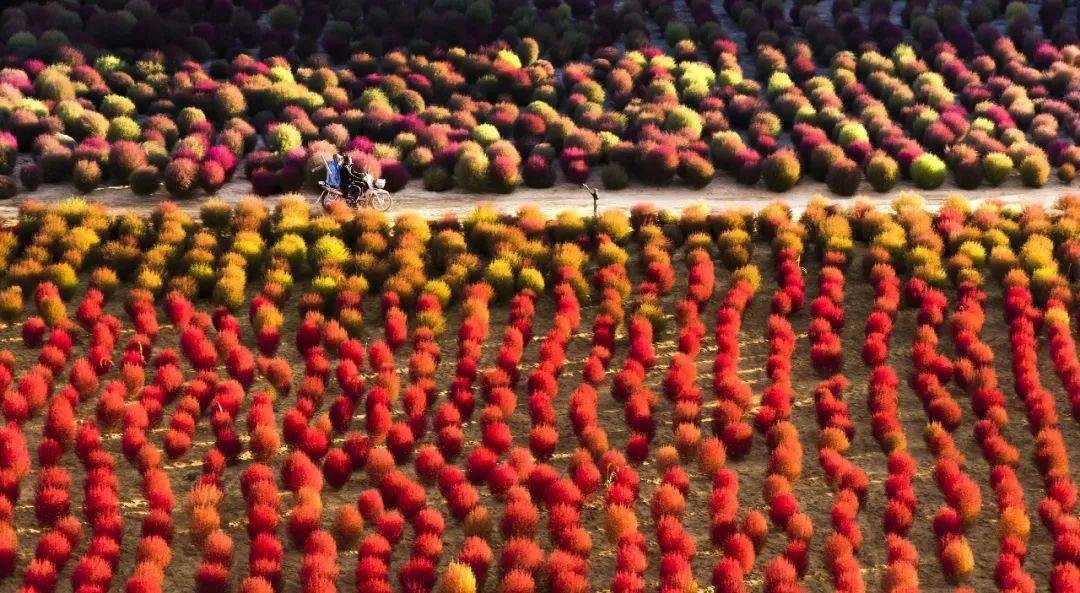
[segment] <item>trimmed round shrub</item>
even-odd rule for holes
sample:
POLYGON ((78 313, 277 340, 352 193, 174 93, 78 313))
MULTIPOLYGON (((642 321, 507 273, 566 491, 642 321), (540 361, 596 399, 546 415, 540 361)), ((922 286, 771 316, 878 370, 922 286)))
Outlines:
POLYGON ((500 139, 501 137, 498 129, 492 124, 485 123, 477 126, 472 130, 472 138, 483 147, 486 147, 500 139))
POLYGON ((71 135, 77 139, 83 139, 89 137, 106 137, 111 125, 109 120, 99 113, 92 111, 87 111, 80 116, 70 129, 71 135))
POLYGON ((554 186, 556 179, 556 172, 552 163, 547 159, 539 155, 533 155, 528 158, 525 163, 523 169, 523 181, 528 187, 537 188, 548 188, 554 186))
POLYGON ((212 194, 217 192, 224 184, 226 180, 226 173, 224 167, 216 161, 212 160, 206 160, 199 164, 199 186, 208 193, 212 194))
POLYGON ((1006 154, 1002 152, 991 152, 983 156, 982 161, 983 174, 987 182, 994 186, 998 186, 1005 182, 1012 173, 1014 164, 1011 158, 1006 154))
POLYGON ((679 163, 679 156, 674 146, 663 144, 650 147, 642 156, 641 165, 641 174, 644 180, 649 183, 661 185, 670 183, 678 171, 679 163))
POLYGON ((41 169, 36 163, 25 163, 19 170, 19 179, 24 188, 28 191, 34 191, 43 183, 43 174, 41 169))
POLYGON ((199 166, 194 160, 187 158, 179 158, 170 162, 166 167, 163 173, 163 182, 166 189, 171 195, 178 197, 187 197, 194 189, 199 176, 199 166))
POLYGON ((513 266, 507 261, 503 259, 496 259, 489 264, 484 273, 484 281, 491 286, 497 299, 502 300, 508 300, 513 294, 515 278, 513 266))
POLYGON ((17 157, 18 147, 18 141, 14 136, 6 132, 0 132, 0 174, 10 174, 14 172, 17 157))
POLYGON ((980 186, 983 180, 982 162, 977 154, 966 154, 957 159, 953 165, 953 175, 956 185, 962 189, 974 189, 980 186))
POLYGON ((123 140, 113 143, 109 150, 108 163, 109 174, 111 178, 120 181, 126 181, 134 170, 147 164, 147 160, 145 152, 140 145, 133 141, 123 140))
POLYGON ((95 161, 84 159, 80 159, 75 164, 72 174, 72 183, 77 190, 83 193, 87 193, 91 191, 101 183, 103 176, 100 165, 95 161))
POLYGON ((184 134, 188 134, 197 131, 196 124, 200 124, 207 121, 207 117, 201 109, 192 106, 188 106, 180 110, 175 119, 179 130, 184 134))
POLYGON ((1037 153, 1035 154, 1030 154, 1022 160, 1018 169, 1021 180, 1025 186, 1032 188, 1038 188, 1043 186, 1048 182, 1050 173, 1050 164, 1044 155, 1037 153))
POLYGON ((1072 163, 1063 163, 1057 170, 1057 176, 1060 182, 1067 185, 1071 184, 1074 180, 1076 176, 1076 166, 1072 163))
POLYGON ((459 157, 454 167, 454 184, 470 192, 484 192, 487 188, 487 179, 489 174, 490 162, 486 154, 478 150, 466 150, 459 157))
POLYGON ((530 37, 524 37, 518 43, 515 51, 519 58, 521 65, 526 67, 532 64, 539 58, 540 50, 538 42, 534 39, 530 37))
POLYGON ((512 193, 522 182, 522 177, 519 169, 517 160, 512 156, 503 154, 496 156, 491 160, 490 177, 491 185, 494 190, 500 193, 512 193))
POLYGON ((132 117, 138 113, 135 105, 131 100, 124 96, 114 94, 110 94, 103 98, 100 104, 98 111, 110 119, 121 116, 132 117))
POLYGON ((567 181, 576 184, 582 184, 587 182, 590 174, 590 167, 587 161, 583 159, 576 159, 569 162, 566 166, 564 172, 567 181))
POLYGON ((214 111, 218 118, 218 121, 224 121, 234 117, 239 117, 245 114, 247 110, 247 104, 243 93, 237 86, 230 84, 222 84, 216 90, 214 94, 214 111))
POLYGON ((770 190, 776 192, 784 192, 790 190, 799 180, 801 173, 801 164, 796 154, 788 149, 781 149, 773 153, 764 159, 762 166, 762 178, 766 187, 770 190))
POLYGON ((398 192, 405 188, 409 180, 409 173, 406 167, 401 163, 395 160, 384 159, 379 162, 382 170, 382 176, 385 180, 386 184, 386 189, 391 192, 398 192))
POLYGON ((440 165, 431 165, 423 172, 423 186, 425 190, 440 192, 450 190, 453 186, 453 179, 451 173, 444 167, 440 165))
POLYGON ((44 181, 48 183, 56 183, 64 181, 70 176, 74 163, 73 155, 71 150, 63 146, 58 145, 54 145, 43 150, 38 162, 43 174, 44 181))
POLYGON ((133 192, 139 195, 149 195, 155 192, 160 186, 161 180, 158 168, 151 165, 147 165, 135 169, 128 178, 128 182, 133 192))
POLYGON ((299 22, 299 16, 295 7, 289 4, 279 4, 271 9, 267 14, 270 27, 276 31, 291 32, 295 30, 299 22))
POLYGON ((0 199, 9 199, 13 197, 17 194, 18 189, 14 177, 7 175, 0 175, 0 199))
POLYGON ((882 192, 886 192, 892 189, 896 185, 899 174, 899 166, 895 159, 882 151, 878 151, 873 154, 867 163, 866 172, 866 177, 868 182, 875 191, 882 192))
POLYGON ((751 148, 743 148, 737 152, 733 160, 733 165, 735 176, 737 182, 746 185, 754 185, 760 180, 762 159, 760 153, 751 148))
POLYGON ((687 137, 693 140, 700 138, 703 128, 703 122, 701 116, 691 108, 686 106, 678 106, 669 111, 664 120, 664 126, 665 131, 676 133, 687 137))
POLYGON ((434 155, 430 149, 424 146, 419 146, 408 152, 404 164, 412 175, 421 175, 432 163, 434 159, 434 155))
POLYGON ((913 181, 916 186, 921 189, 935 189, 940 187, 946 181, 948 174, 948 170, 946 164, 938 156, 928 152, 922 154, 912 162, 910 174, 913 181))
POLYGON ((259 168, 251 174, 250 179, 252 186, 252 190, 256 195, 263 196, 267 196, 279 193, 280 189, 280 181, 278 176, 275 172, 265 168, 259 168))
POLYGON ((133 141, 138 140, 141 134, 141 128, 137 122, 131 118, 126 116, 118 116, 109 120, 108 127, 105 136, 110 141, 128 140, 133 141))
POLYGON ((680 158, 679 175, 692 187, 698 189, 705 187, 713 178, 715 171, 712 163, 697 153, 687 152, 682 154, 680 158))
POLYGON ((812 150, 810 158, 809 168, 812 175, 820 181, 825 181, 831 165, 833 162, 845 156, 843 149, 836 145, 831 143, 819 145, 812 150))
POLYGON ((830 190, 838 195, 847 196, 852 196, 857 192, 862 179, 862 172, 857 163, 850 159, 846 158, 842 158, 830 163, 826 178, 826 183, 830 190))
POLYGON ((303 143, 303 138, 299 130, 291 124, 286 123, 282 123, 273 127, 269 134, 267 141, 272 151, 283 153, 293 149, 301 147, 303 143))
POLYGON ((38 75, 34 82, 34 94, 40 99, 58 101, 75 99, 76 95, 75 88, 68 75, 58 68, 45 68, 38 75))
POLYGON ((611 163, 604 167, 601 173, 601 180, 605 188, 611 190, 620 190, 628 187, 630 179, 626 170, 623 166, 616 163, 611 163))

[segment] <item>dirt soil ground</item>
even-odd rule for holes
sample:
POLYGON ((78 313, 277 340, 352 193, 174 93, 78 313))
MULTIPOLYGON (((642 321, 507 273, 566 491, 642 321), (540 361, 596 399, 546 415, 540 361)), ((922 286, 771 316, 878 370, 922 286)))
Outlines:
MULTIPOLYGON (((836 201, 845 201, 830 192, 823 183, 805 179, 790 191, 779 194, 738 184, 728 178, 718 177, 701 190, 680 186, 653 187, 637 185, 618 191, 600 190, 600 209, 617 208, 626 210, 636 204, 651 203, 664 208, 679 209, 691 204, 704 203, 713 208, 759 208, 778 199, 788 203, 797 216, 814 196, 825 196, 836 201)), ((402 191, 395 194, 392 212, 416 212, 428 217, 440 217, 447 214, 463 215, 474 209, 477 204, 488 203, 502 211, 514 211, 522 205, 534 204, 550 215, 569 208, 591 214, 592 197, 579 186, 563 183, 547 189, 522 188, 510 194, 476 194, 457 191, 439 192, 426 191, 418 181, 413 181, 402 191)), ((1050 205, 1062 194, 1070 192, 1070 187, 1052 183, 1040 189, 1026 188, 1015 178, 1000 187, 969 190, 947 187, 935 190, 918 190, 911 186, 905 186, 883 194, 872 192, 868 186, 859 196, 885 207, 900 194, 914 192, 922 195, 931 207, 942 203, 949 195, 964 195, 972 204, 984 200, 995 200, 1011 204, 1041 203, 1050 205)), ((158 202, 171 198, 163 189, 150 196, 137 196, 126 186, 97 188, 83 198, 117 208, 148 213, 158 202)), ((12 200, 0 203, 0 216, 12 217, 20 201, 30 198, 45 202, 56 202, 78 194, 69 184, 45 185, 35 191, 19 194, 12 200)), ((250 183, 242 179, 234 179, 220 189, 216 197, 231 203, 251 194, 250 183)), ((190 198, 176 201, 185 211, 196 212, 207 195, 197 194, 190 198)), ((318 196, 313 192, 307 192, 313 204, 318 196)), ((273 203, 278 197, 269 197, 273 203)))

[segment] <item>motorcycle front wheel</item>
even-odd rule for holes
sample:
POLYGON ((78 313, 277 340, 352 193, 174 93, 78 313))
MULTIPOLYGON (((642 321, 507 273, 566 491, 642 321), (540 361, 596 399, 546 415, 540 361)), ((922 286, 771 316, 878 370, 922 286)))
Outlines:
POLYGON ((391 208, 392 204, 392 200, 389 193, 385 190, 374 190, 369 198, 369 203, 371 208, 379 212, 385 212, 391 208))

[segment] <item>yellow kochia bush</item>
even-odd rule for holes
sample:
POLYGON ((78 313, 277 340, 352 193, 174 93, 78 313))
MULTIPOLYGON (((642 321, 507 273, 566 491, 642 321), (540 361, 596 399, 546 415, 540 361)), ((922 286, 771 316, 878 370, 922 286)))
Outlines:
POLYGON ((270 252, 273 257, 280 258, 288 263, 294 270, 298 270, 308 258, 308 251, 307 244, 303 237, 296 233, 290 233, 283 234, 272 247, 270 252))
POLYGON ((514 269, 510 262, 504 259, 496 259, 489 264, 485 270, 484 275, 484 280, 490 285, 494 292, 495 296, 498 300, 505 300, 512 296, 514 287, 514 269))
POLYGON ((316 241, 309 251, 309 256, 314 266, 339 266, 347 262, 350 256, 350 252, 344 242, 338 237, 329 235, 325 235, 316 241))
POLYGON ((543 275, 539 270, 531 267, 527 267, 519 271, 517 281, 517 287, 520 289, 529 289, 538 294, 542 294, 545 287, 545 283, 543 275))
POLYGON ((581 270, 588 258, 576 243, 560 243, 555 246, 551 262, 553 271, 563 267, 568 267, 577 270, 581 270))
POLYGON ((0 291, 0 319, 7 323, 12 323, 18 320, 21 314, 23 303, 23 294, 22 289, 19 285, 14 285, 0 291))
POLYGON ((1030 236, 1025 242, 1020 251, 1020 262, 1029 273, 1033 272, 1035 269, 1052 267, 1056 269, 1056 262, 1053 255, 1054 246, 1053 241, 1045 236, 1036 234, 1030 236))

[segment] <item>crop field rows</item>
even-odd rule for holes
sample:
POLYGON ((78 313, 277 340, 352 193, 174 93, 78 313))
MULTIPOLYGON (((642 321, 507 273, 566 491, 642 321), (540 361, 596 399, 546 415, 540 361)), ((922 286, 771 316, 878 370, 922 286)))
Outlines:
POLYGON ((1080 443, 1080 377, 1071 286, 1080 267, 1080 201, 1065 196, 1053 210, 969 206, 955 198, 934 215, 908 195, 890 212, 814 201, 797 220, 779 203, 758 212, 661 211, 648 206, 604 213, 595 221, 568 212, 548 220, 529 207, 512 216, 481 209, 462 219, 426 220, 336 208, 316 217, 301 200, 285 200, 270 210, 255 198, 232 207, 211 200, 195 219, 164 202, 151 216, 115 215, 74 199, 51 208, 26 202, 13 226, 0 232, 6 285, 0 292, 3 436, 0 457, 0 590, 24 593, 197 590, 251 593, 361 591, 466 593, 768 591, 1075 591, 1080 585, 1080 537, 1071 449, 1080 443))
POLYGON ((635 186, 707 187, 715 179, 782 193, 811 178, 837 195, 890 191, 896 187, 966 189, 1072 184, 1080 161, 1080 81, 1076 11, 1061 0, 1039 2, 871 1, 628 0, 408 2, 189 1, 135 2, 16 3, 0 13, 0 129, 0 198, 58 183, 86 194, 107 186, 129 186, 135 195, 183 198, 216 193, 236 178, 259 196, 315 189, 323 157, 342 151, 395 192, 410 187, 439 192, 504 193, 586 181, 614 190, 635 186))

